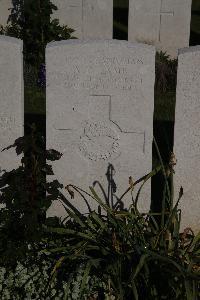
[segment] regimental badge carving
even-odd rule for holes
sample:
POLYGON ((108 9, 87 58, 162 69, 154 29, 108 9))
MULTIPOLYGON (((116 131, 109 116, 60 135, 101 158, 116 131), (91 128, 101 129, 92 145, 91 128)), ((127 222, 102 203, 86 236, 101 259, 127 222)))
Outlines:
POLYGON ((87 158, 92 161, 105 161, 112 158, 118 157, 120 154, 119 136, 115 130, 109 126, 109 123, 105 122, 97 121, 99 122, 86 122, 84 129, 84 134, 80 137, 79 150, 83 156, 87 158))

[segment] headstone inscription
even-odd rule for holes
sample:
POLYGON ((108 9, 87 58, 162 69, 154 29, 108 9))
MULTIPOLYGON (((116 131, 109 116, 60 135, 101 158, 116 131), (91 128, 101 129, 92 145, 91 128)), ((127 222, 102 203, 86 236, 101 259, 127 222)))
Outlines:
POLYGON ((61 24, 66 25, 75 30, 73 36, 74 36, 80 39, 96 39, 94 38, 103 39, 112 39, 113 29, 113 0, 53 0, 52 3, 56 5, 58 9, 57 11, 54 11, 52 18, 58 18, 61 24))
MULTIPOLYGON (((152 147, 153 125, 155 64, 155 50, 153 46, 114 40, 110 41, 106 40, 86 41, 71 40, 48 44, 46 51, 47 75, 47 149, 52 148, 64 153, 61 159, 53 164, 54 175, 63 185, 73 184, 81 187, 88 191, 94 182, 99 182, 103 187, 106 194, 109 185, 115 182, 116 188, 115 197, 120 196, 127 189, 129 176, 135 180, 145 175, 151 170, 152 160, 152 147)), ((148 211, 150 203, 150 184, 146 184, 142 192, 139 207, 144 211, 148 211)), ((87 211, 83 200, 77 198, 72 202, 83 211, 87 211)), ((125 205, 130 204, 130 194, 125 205)), ((52 208, 52 214, 57 208, 52 208)))
POLYGON ((1 152, 2 149, 8 146, 13 144, 16 139, 23 135, 23 90, 23 65, 22 54, 23 48, 22 41, 11 37, 4 36, 0 36, 0 170, 4 170, 8 171, 13 169, 19 165, 19 158, 16 153, 14 149, 6 150, 1 152))
POLYGON ((189 46, 190 28, 191 12, 191 8, 192 0, 151 0, 153 1, 145 0, 129 0, 129 41, 138 41, 147 43, 155 45, 158 50, 161 50, 171 56, 172 58, 177 57, 178 53, 178 49, 189 46))
POLYGON ((200 46, 196 46, 188 48, 181 49, 179 53, 178 64, 177 92, 175 122, 174 147, 174 152, 177 159, 177 165, 175 169, 175 190, 177 198, 181 185, 183 188, 184 193, 180 203, 180 207, 182 210, 182 228, 189 227, 195 230, 199 230, 200 226, 200 183, 199 185, 200 179, 200 46))
POLYGON ((9 16, 11 12, 9 9, 12 8, 12 0, 0 0, 0 25, 6 26, 7 25, 7 21, 9 16))

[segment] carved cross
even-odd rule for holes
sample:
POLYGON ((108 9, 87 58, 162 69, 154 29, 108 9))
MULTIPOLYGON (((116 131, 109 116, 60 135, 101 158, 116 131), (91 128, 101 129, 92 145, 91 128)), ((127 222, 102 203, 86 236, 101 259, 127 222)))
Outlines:
MULTIPOLYGON (((85 0, 80 0, 80 5, 76 4, 70 4, 67 6, 70 8, 79 8, 81 5, 81 25, 82 23, 81 28, 81 32, 83 38, 84 34, 83 36, 84 32, 84 30, 83 26, 84 28, 83 17, 83 11, 84 5, 83 1, 85 0)), ((73 1, 71 2, 73 3, 73 1)))
MULTIPOLYGON (((80 138, 81 143, 79 147, 80 152, 82 153, 91 160, 97 161, 103 159, 108 159, 111 155, 117 156, 120 151, 118 142, 121 136, 123 136, 123 140, 127 141, 127 145, 130 145, 129 140, 136 136, 139 143, 138 148, 139 146, 141 150, 145 155, 145 148, 146 140, 145 131, 131 131, 121 128, 117 120, 112 119, 112 95, 93 94, 88 96, 87 112, 82 122, 83 129, 83 133, 80 138), (103 137, 105 141, 100 142, 100 144, 98 140, 103 137), (116 128, 116 131, 114 130, 112 124, 114 124, 116 128), (88 149, 89 145, 91 149, 88 149)), ((73 126, 70 128, 65 125, 59 124, 55 128, 60 131, 67 131, 73 133, 73 126)), ((72 114, 74 109, 72 104, 71 106, 72 110, 72 114)), ((72 122, 76 123, 76 119, 72 122)))
POLYGON ((162 8, 163 0, 161 0, 160 16, 160 20, 159 33, 159 41, 161 41, 161 32, 162 18, 164 16, 169 16, 174 17, 174 11, 162 11, 162 8))

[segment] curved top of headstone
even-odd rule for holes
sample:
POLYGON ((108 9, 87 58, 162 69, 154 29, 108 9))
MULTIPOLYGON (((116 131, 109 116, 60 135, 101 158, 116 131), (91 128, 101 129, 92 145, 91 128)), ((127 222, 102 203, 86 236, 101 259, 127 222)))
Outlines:
POLYGON ((23 43, 24 42, 20 39, 4 35, 0 35, 0 41, 3 41, 12 43, 19 44, 21 47, 23 43))
POLYGON ((70 39, 68 40, 54 41, 47 44, 46 48, 61 46, 66 45, 75 45, 94 44, 100 44, 115 45, 126 46, 129 48, 140 47, 144 49, 146 49, 150 51, 154 51, 155 53, 155 46, 149 45, 143 43, 131 42, 123 40, 117 40, 111 39, 113 40, 91 39, 86 40, 74 39, 70 39))
POLYGON ((178 54, 179 52, 179 55, 187 53, 197 52, 200 51, 200 45, 196 45, 198 46, 193 46, 179 49, 178 54))

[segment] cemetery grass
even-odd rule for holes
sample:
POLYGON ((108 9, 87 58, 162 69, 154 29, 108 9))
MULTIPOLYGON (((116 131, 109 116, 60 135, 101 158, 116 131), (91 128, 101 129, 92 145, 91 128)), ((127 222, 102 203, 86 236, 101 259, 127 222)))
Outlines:
POLYGON ((200 34, 200 8, 199 11, 194 12, 194 13, 191 24, 191 30, 197 33, 198 34, 200 34))
POLYGON ((154 121, 167 121, 174 122, 175 116, 175 102, 176 100, 175 91, 170 91, 163 94, 159 94, 161 93, 155 94, 154 111, 154 121))
POLYGON ((44 89, 40 88, 36 86, 25 87, 25 106, 24 108, 25 114, 34 114, 45 115, 46 113, 46 106, 45 93, 44 89))
POLYGON ((198 0, 193 0, 192 3, 192 11, 191 26, 190 41, 190 45, 192 46, 199 45, 200 43, 200 1, 198 0))

